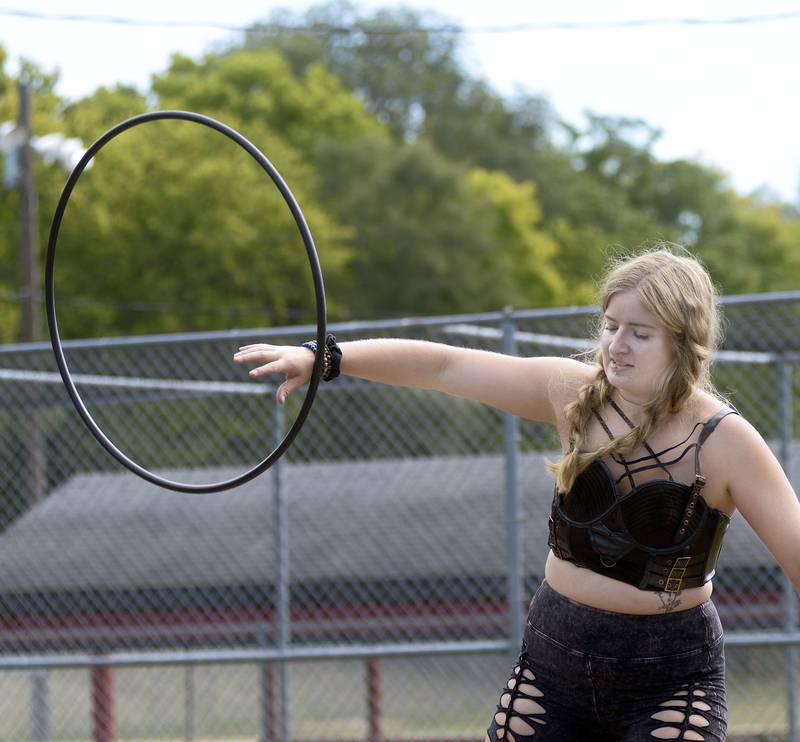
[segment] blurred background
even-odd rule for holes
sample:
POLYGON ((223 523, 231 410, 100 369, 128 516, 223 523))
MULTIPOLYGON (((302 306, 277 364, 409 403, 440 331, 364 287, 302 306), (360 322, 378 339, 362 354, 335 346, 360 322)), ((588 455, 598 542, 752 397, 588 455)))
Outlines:
MULTIPOLYGON (((312 230, 325 276, 329 320, 338 337, 407 336, 524 354, 571 354, 585 348, 592 329, 594 284, 608 258, 659 239, 683 244, 705 262, 722 292, 728 335, 715 364, 715 382, 765 436, 794 480, 800 291, 800 104, 795 93, 800 6, 794 2, 673 3, 663 8, 634 2, 534 4, 513 2, 313 3, 157 3, 42 2, 0 8, 0 584, 0 740, 481 740, 518 645, 526 603, 542 576, 551 483, 542 464, 557 444, 549 430, 460 400, 346 380, 323 386, 302 434, 277 467, 239 490, 205 498, 162 491, 122 470, 82 427, 57 374, 43 314, 42 269, 53 212, 69 171, 89 143, 127 117, 158 108, 194 110, 233 126, 264 152, 292 189, 312 230)), ((289 211, 264 171, 235 143, 194 123, 161 121, 126 131, 103 148, 76 185, 59 232, 55 276, 59 326, 78 389, 93 416, 128 455, 172 478, 210 483, 238 474, 264 457, 292 424, 301 400, 275 409, 270 382, 253 384, 229 357, 245 341, 302 342, 315 334, 309 261, 289 211)), ((731 739, 800 742, 800 622, 797 596, 744 521, 736 519, 724 551, 714 593, 728 636, 731 739)))

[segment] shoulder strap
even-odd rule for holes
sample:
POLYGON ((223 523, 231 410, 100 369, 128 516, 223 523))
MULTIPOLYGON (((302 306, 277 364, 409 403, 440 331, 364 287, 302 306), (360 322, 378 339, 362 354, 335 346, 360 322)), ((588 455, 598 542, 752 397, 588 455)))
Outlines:
POLYGON ((696 482, 705 482, 701 475, 699 456, 702 445, 713 432, 721 421, 729 415, 734 414, 739 415, 738 411, 727 407, 723 407, 704 424, 697 441, 695 452, 695 468, 696 482))
POLYGON ((700 499, 700 493, 705 484, 705 478, 701 475, 700 468, 699 456, 702 445, 725 417, 731 414, 739 414, 737 410, 727 407, 723 407, 708 420, 703 426, 695 446, 695 480, 690 497, 685 508, 678 526, 674 535, 673 543, 679 543, 685 536, 685 530, 688 526, 698 500, 700 499))
POLYGON ((721 421, 729 415, 734 414, 739 415, 738 411, 730 408, 722 408, 704 424, 698 439, 698 446, 702 446, 705 441, 713 432, 721 421))
POLYGON ((597 419, 599 423, 608 436, 610 440, 614 440, 614 436, 610 429, 605 421, 596 409, 593 409, 592 412, 593 416, 597 419))

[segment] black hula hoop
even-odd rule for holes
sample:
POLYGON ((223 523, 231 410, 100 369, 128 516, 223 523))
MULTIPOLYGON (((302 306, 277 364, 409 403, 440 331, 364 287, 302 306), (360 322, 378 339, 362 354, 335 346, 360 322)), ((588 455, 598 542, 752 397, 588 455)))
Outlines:
POLYGON ((271 467, 289 447, 303 425, 313 403, 322 374, 326 333, 326 305, 322 274, 312 236, 297 201, 275 168, 259 149, 237 131, 218 121, 194 112, 175 110, 166 110, 145 113, 126 120, 111 128, 91 145, 70 174, 56 207, 50 230, 46 260, 45 281, 45 294, 47 318, 55 358, 63 381, 69 395, 82 420, 104 448, 123 465, 142 478, 163 488, 186 493, 203 494, 224 491, 249 481, 271 467), (91 160, 103 146, 123 132, 135 126, 157 120, 166 119, 185 120, 203 125, 222 133, 247 151, 266 172, 282 195, 294 218, 305 245, 313 279, 316 303, 317 329, 317 351, 312 374, 302 406, 295 421, 282 440, 268 456, 255 466, 238 476, 228 480, 206 484, 193 484, 169 480, 146 469, 127 456, 107 437, 88 411, 72 379, 64 353, 58 329, 54 285, 54 270, 57 241, 62 220, 69 199, 79 178, 91 160))

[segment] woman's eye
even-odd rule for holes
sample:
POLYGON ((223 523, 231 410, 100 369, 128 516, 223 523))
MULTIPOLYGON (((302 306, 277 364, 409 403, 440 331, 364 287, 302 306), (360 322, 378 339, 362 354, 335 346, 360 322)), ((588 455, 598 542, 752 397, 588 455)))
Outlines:
POLYGON ((641 335, 637 333, 634 333, 635 338, 643 340, 645 340, 649 338, 649 335, 641 335))
POLYGON ((605 325, 605 328, 603 328, 607 331, 613 332, 617 330, 617 327, 609 325, 605 325))

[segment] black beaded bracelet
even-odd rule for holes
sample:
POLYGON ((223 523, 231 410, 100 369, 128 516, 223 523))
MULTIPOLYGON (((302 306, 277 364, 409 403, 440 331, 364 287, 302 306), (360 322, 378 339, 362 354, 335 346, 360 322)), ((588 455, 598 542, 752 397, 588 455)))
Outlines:
MULTIPOLYGON (((336 341, 335 335, 327 332, 323 356, 323 362, 322 381, 331 381, 340 375, 340 369, 342 352, 336 341)), ((302 346, 310 350, 316 354, 317 350, 317 340, 312 340, 302 343, 302 346)))

